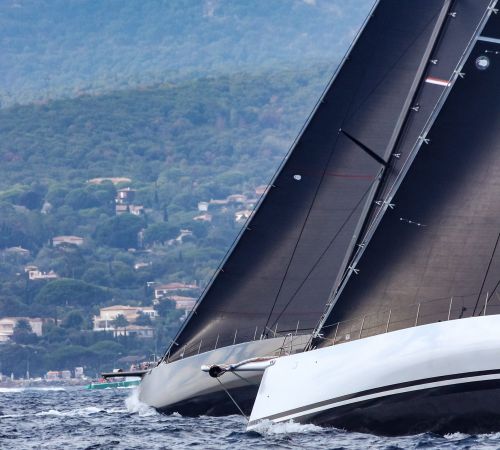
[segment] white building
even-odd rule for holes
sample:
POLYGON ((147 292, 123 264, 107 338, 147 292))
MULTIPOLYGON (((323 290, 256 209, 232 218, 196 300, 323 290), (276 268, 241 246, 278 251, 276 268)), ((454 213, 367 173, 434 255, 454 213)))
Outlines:
POLYGON ((29 323, 34 334, 38 336, 42 336, 43 319, 39 318, 17 317, 5 317, 0 319, 0 343, 9 341, 13 334, 14 334, 14 330, 17 324, 20 320, 25 320, 29 323))
POLYGON ((124 328, 130 328, 141 313, 149 317, 153 320, 159 315, 153 307, 138 307, 119 305, 115 305, 110 307, 100 308, 100 316, 94 316, 93 324, 94 322, 93 331, 117 331, 114 326, 113 321, 119 316, 123 316, 126 318, 130 325, 124 328))

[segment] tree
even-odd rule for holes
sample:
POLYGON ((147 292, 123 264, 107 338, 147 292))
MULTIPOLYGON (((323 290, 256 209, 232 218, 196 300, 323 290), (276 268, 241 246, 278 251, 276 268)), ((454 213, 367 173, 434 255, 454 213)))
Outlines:
POLYGON ((83 326, 84 322, 84 318, 83 317, 79 312, 73 311, 72 311, 65 317, 61 326, 67 329, 72 329, 81 330, 83 326))
POLYGON ((25 319, 21 319, 17 321, 17 322, 14 328, 12 338, 13 341, 19 344, 25 344, 23 345, 33 344, 37 342, 38 338, 34 332, 33 334, 32 328, 29 322, 25 319))
POLYGON ((138 315, 134 322, 136 325, 145 326, 150 326, 152 325, 152 321, 149 315, 146 314, 141 311, 139 311, 138 315))
POLYGON ((81 308, 89 312, 93 306, 104 303, 112 297, 109 292, 97 286, 79 280, 67 279, 60 279, 48 283, 41 289, 35 297, 34 302, 35 303, 46 307, 46 314, 50 315, 57 319, 58 308, 69 307, 71 306, 81 308))
POLYGON ((154 243, 158 243, 163 244, 168 240, 173 239, 177 236, 179 232, 179 228, 171 225, 165 222, 161 222, 150 225, 144 232, 144 244, 150 245, 154 243))
POLYGON ((99 245, 103 245, 125 249, 137 247, 138 241, 138 234, 144 225, 144 221, 142 218, 126 213, 106 220, 97 226, 94 235, 95 240, 99 245))
POLYGON ((33 331, 31 326, 29 322, 25 319, 22 319, 18 320, 14 328, 14 333, 26 332, 30 333, 33 331))
POLYGON ((121 314, 118 314, 115 319, 111 321, 112 326, 117 330, 121 329, 126 330, 126 328, 129 324, 129 322, 125 316, 121 314))

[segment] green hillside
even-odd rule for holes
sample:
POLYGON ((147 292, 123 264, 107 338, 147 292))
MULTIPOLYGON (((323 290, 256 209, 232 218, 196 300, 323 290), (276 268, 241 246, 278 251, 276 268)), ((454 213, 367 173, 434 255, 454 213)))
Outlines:
MULTIPOLYGON (((153 298, 152 282, 174 282, 197 283, 198 289, 188 294, 196 297, 208 281, 243 224, 235 219, 236 212, 253 207, 258 197, 255 188, 268 182, 284 156, 330 76, 329 67, 317 66, 301 72, 263 72, 258 77, 240 74, 165 85, 158 88, 126 90, 100 96, 86 96, 70 100, 56 100, 43 105, 16 106, 0 111, 0 316, 23 316, 47 318, 55 321, 43 338, 37 338, 21 330, 16 338, 17 345, 31 345, 38 356, 33 355, 32 372, 68 367, 77 361, 94 371, 102 367, 102 354, 117 341, 105 333, 90 333, 93 318, 101 307, 113 304, 150 305, 153 298), (134 204, 143 207, 143 214, 117 213, 116 198, 119 187, 127 187, 135 191, 134 204), (200 214, 197 203, 224 199, 233 194, 245 195, 248 202, 209 206, 210 221, 194 221, 200 214), (35 265, 43 272, 54 271, 60 278, 53 281, 29 281, 24 267, 35 265), (75 235, 84 239, 84 245, 55 246, 54 238, 61 235, 75 235), (131 182, 94 184, 87 181, 99 177, 129 178, 131 182), (30 255, 9 252, 16 246, 28 250, 30 255)), ((143 354, 163 349, 179 325, 179 311, 158 308, 162 318, 156 321, 155 340, 121 338, 121 354, 143 354)), ((12 346, 0 346, 0 357, 5 370, 23 374, 24 362, 7 358, 12 346)))
POLYGON ((301 70, 318 61, 331 63, 338 61, 368 12, 373 0, 194 0, 158 0, 143 2, 132 0, 5 0, 0 3, 0 41, 3 47, 0 62, 0 101, 3 106, 40 100, 142 86, 148 86, 174 81, 242 72, 252 73, 264 69, 291 68, 301 70))

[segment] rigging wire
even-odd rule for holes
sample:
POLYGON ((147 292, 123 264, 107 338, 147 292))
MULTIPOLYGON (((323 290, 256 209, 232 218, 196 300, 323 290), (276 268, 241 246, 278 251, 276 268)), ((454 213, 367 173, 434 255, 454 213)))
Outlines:
POLYGON ((277 323, 296 296, 313 272, 324 256, 333 244, 340 234, 345 226, 350 220, 355 212, 359 207, 372 188, 376 180, 374 180, 365 191, 355 206, 351 211, 336 233, 330 241, 324 250, 313 265, 302 281, 290 297, 288 301, 274 321, 270 326, 271 328, 277 323))
MULTIPOLYGON (((411 48, 423 34, 432 23, 434 23, 439 13, 435 13, 431 18, 421 29, 402 52, 380 79, 360 102, 357 107, 352 110, 354 101, 351 101, 348 109, 342 121, 341 131, 346 122, 352 119, 362 106, 366 102, 389 75, 411 48)), ((293 300, 298 292, 307 280, 314 269, 340 232, 350 217, 359 206, 364 197, 367 195, 371 188, 370 186, 351 213, 346 222, 344 222, 332 241, 329 243, 327 248, 313 266, 285 306, 278 316, 270 326, 274 326, 293 300)), ((295 246, 276 297, 272 308, 270 312, 265 326, 267 327, 271 316, 274 311, 275 305, 280 293, 299 242, 297 242, 295 246)), ((366 74, 366 70, 358 81, 358 87, 361 83, 366 74)), ((350 139, 355 141, 357 140, 344 131, 343 133, 350 139)), ((382 181, 378 191, 379 192, 384 189, 382 181)), ((314 204, 317 193, 315 194, 311 207, 314 204)), ((354 91, 351 99, 354 100, 356 91, 354 91)), ((322 185, 323 176, 317 189, 322 185)), ((388 162, 384 161, 383 165, 387 166, 388 162)), ((298 239, 299 241, 302 234, 302 229, 298 239)), ((306 218, 306 223, 309 216, 309 212, 306 218)), ((367 213, 367 220, 370 214, 367 213)), ((378 162, 382 163, 379 159, 378 162)), ((415 95, 417 95, 418 90, 415 95)), ((330 160, 332 155, 330 155, 330 160)))
MULTIPOLYGON (((500 240, 500 233, 499 233, 497 238, 486 270, 481 286, 472 315, 473 317, 475 313, 479 303, 482 292, 488 276, 496 251, 498 245, 500 240)), ((495 286, 495 290, 497 288, 498 284, 495 286)))
POLYGON ((230 393, 223 384, 220 380, 219 378, 215 378, 219 383, 221 387, 225 392, 242 415, 247 421, 248 423, 249 419, 248 416, 244 413, 242 409, 231 395, 230 393))

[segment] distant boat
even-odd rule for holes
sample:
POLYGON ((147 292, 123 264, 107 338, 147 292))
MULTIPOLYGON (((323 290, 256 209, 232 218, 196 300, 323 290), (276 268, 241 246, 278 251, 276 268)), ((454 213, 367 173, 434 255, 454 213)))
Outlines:
MULTIPOLYGON (((398 64, 407 68, 399 74, 414 78, 413 90, 399 93, 412 98, 389 153, 383 156, 385 170, 374 201, 365 213, 355 250, 348 256, 347 269, 335 287, 326 310, 313 333, 306 351, 300 354, 204 367, 216 379, 229 372, 233 376, 244 370, 260 370, 264 375, 250 418, 249 430, 263 421, 281 422, 291 420, 388 435, 421 433, 425 431, 478 433, 500 431, 500 248, 500 65, 500 19, 496 0, 381 0, 359 40, 371 40, 375 48, 392 45, 405 49, 398 64), (412 32, 403 24, 406 17, 425 17, 431 31, 424 41, 424 28, 412 38, 428 49, 422 54, 406 43, 412 32), (420 60, 419 70, 408 67, 408 57, 420 60)), ((348 129, 361 143, 367 143, 373 128, 348 129)), ((369 59, 373 50, 368 45, 355 47, 369 59)), ((380 82, 389 85, 397 78, 389 71, 380 82)), ((368 115, 371 92, 366 92, 365 110, 368 115)), ((372 77, 374 68, 368 66, 366 74, 372 77)), ((375 152, 380 147, 365 144, 375 152)))
POLYGON ((137 379, 129 379, 117 381, 107 381, 103 379, 102 381, 94 381, 85 387, 86 389, 95 390, 103 389, 118 388, 127 388, 137 386, 140 384, 141 378, 137 376, 137 379))

